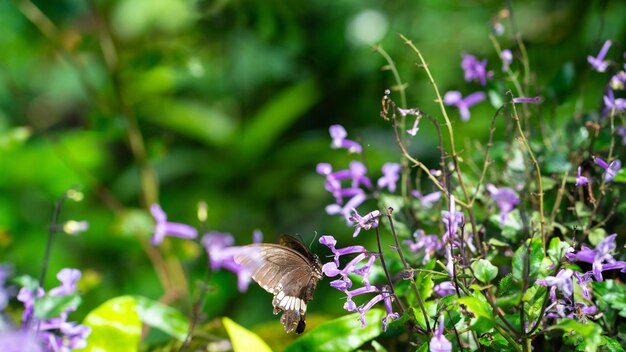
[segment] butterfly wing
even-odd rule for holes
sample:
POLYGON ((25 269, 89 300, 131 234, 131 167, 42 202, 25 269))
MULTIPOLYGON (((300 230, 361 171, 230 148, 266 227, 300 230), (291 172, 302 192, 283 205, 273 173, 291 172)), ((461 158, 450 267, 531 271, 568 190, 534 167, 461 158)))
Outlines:
POLYGON ((235 256, 235 262, 242 266, 261 287, 274 295, 272 303, 274 307, 274 314, 284 311, 281 321, 287 333, 296 328, 296 333, 301 333, 305 327, 305 317, 307 304, 312 298, 314 288, 322 276, 318 263, 311 260, 292 248, 280 245, 262 243, 242 247, 241 253, 235 256))

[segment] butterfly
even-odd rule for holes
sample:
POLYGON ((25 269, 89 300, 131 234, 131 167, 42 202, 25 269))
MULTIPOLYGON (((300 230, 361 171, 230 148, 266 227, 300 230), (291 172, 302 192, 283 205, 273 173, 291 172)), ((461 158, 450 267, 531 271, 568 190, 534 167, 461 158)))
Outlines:
POLYGON ((235 262, 243 267, 263 289, 274 295, 272 302, 274 309, 273 313, 277 314, 282 311, 281 321, 287 334, 294 330, 299 335, 305 330, 306 322, 305 317, 308 302, 312 299, 315 288, 322 275, 321 263, 316 255, 312 255, 305 245, 293 236, 287 235, 281 235, 278 244, 262 243, 249 245, 241 247, 240 253, 234 256, 235 262))

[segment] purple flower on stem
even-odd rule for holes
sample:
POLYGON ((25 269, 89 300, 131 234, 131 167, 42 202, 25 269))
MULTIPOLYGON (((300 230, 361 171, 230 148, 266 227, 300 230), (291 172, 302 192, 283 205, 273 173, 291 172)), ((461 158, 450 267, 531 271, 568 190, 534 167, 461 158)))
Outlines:
POLYGON ((605 108, 604 113, 608 115, 613 111, 618 112, 626 110, 626 99, 622 98, 615 98, 614 93, 612 89, 607 89, 607 93, 603 97, 605 108))
POLYGON ((421 263, 426 264, 435 254, 435 253, 443 247, 443 244, 437 235, 425 235, 425 231, 418 229, 413 233, 414 240, 404 240, 403 242, 408 245, 412 252, 417 253, 424 251, 424 257, 421 263))
POLYGON ((464 98, 459 91, 448 91, 445 95, 443 99, 444 104, 451 106, 455 106, 459 109, 461 118, 464 121, 468 121, 470 117, 469 107, 470 107, 483 101, 486 97, 485 93, 481 91, 475 92, 471 94, 464 98))
POLYGON ((454 196, 450 195, 449 211, 442 211, 442 220, 446 228, 446 231, 442 239, 443 242, 454 241, 458 227, 463 223, 464 219, 463 213, 457 212, 455 206, 454 196))
POLYGON ((444 327, 444 315, 441 313, 437 329, 429 344, 429 348, 430 352, 452 352, 452 345, 450 341, 446 339, 447 338, 443 335, 444 327))
POLYGON ((232 235, 226 233, 214 232, 209 232, 201 238, 201 242, 208 254, 211 270, 215 271, 223 268, 236 274, 238 278, 238 288, 240 292, 246 291, 251 281, 251 273, 242 266, 236 263, 234 259, 234 256, 241 253, 242 249, 241 247, 233 246, 234 242, 234 239, 232 235))
POLYGON ((362 152, 362 148, 360 144, 352 140, 346 139, 347 133, 344 127, 338 124, 330 126, 329 131, 332 139, 331 148, 335 149, 342 148, 346 148, 349 152, 358 154, 362 152))
POLYGON ((497 206, 500 210, 500 223, 503 225, 506 221, 508 215, 519 202, 519 198, 514 190, 510 188, 506 187, 498 188, 491 184, 487 184, 486 188, 489 192, 492 199, 495 200, 497 206))
POLYGON ((610 88, 614 90, 624 90, 626 87, 626 71, 619 71, 619 72, 611 77, 609 84, 610 88))
POLYGON ((589 285, 592 281, 592 272, 588 272, 584 274, 582 274, 578 272, 574 272, 574 276, 577 280, 578 284, 581 289, 582 294, 586 299, 590 300, 591 296, 589 290, 589 285))
POLYGON ((500 57, 503 63, 502 70, 502 71, 506 71, 508 70, 511 63, 512 63, 513 57, 512 51, 508 49, 504 49, 501 53, 500 57))
POLYGON ((589 55, 587 59, 591 65, 593 69, 599 72, 605 72, 610 62, 608 60, 604 60, 607 53, 611 45, 612 44, 610 40, 607 40, 602 47, 597 57, 592 57, 594 56, 589 55))
POLYGON ((565 255, 571 261, 579 261, 593 264, 592 265, 592 269, 593 275, 596 281, 603 281, 602 272, 608 270, 621 269, 621 272, 626 272, 626 262, 622 261, 616 261, 610 253, 616 248, 615 240, 618 234, 612 234, 608 236, 593 249, 584 246, 576 253, 572 252, 565 255))
POLYGON ((422 115, 419 109, 415 108, 407 109, 398 108, 398 112, 404 117, 408 115, 412 115, 416 116, 416 118, 412 127, 412 128, 406 131, 409 135, 415 136, 418 131, 419 130, 418 125, 421 119, 422 115))
POLYGON ((604 178, 605 182, 609 182, 612 181, 621 168, 621 161, 618 159, 614 160, 609 164, 608 164, 602 159, 598 157, 593 157, 594 163, 595 163, 602 167, 605 171, 604 178))
POLYGON ((540 103, 541 101, 541 97, 539 96, 535 97, 517 97, 512 99, 512 102, 515 103, 540 103))
POLYGON ((444 297, 448 295, 456 294, 455 284, 451 281, 443 281, 433 287, 433 291, 439 295, 439 296, 444 297))
POLYGON ((391 295, 389 292, 389 287, 384 286, 381 292, 365 304, 358 307, 357 310, 361 316, 361 325, 363 329, 366 325, 365 315, 373 306, 383 300, 385 306, 386 312, 386 316, 382 320, 382 330, 386 332, 388 323, 395 319, 399 319, 399 314, 393 312, 392 307, 391 295))
POLYGON ((29 323, 33 313, 34 309, 35 300, 44 296, 45 292, 42 288, 38 287, 35 292, 32 291, 25 287, 22 287, 18 293, 16 299, 24 304, 24 310, 22 314, 22 323, 24 327, 29 323))
POLYGON ((581 167, 579 166, 577 170, 578 174, 577 178, 576 176, 576 181, 575 186, 577 187, 588 184, 589 182, 588 178, 584 176, 581 175, 581 167))
POLYGON ((191 226, 186 224, 169 222, 168 223, 166 214, 158 204, 153 204, 150 209, 151 212, 156 222, 154 233, 151 241, 153 245, 157 245, 163 242, 166 235, 178 237, 186 239, 193 239, 197 237, 197 230, 191 226))
POLYGON ((325 235, 319 239, 319 243, 324 245, 328 247, 333 252, 334 256, 334 261, 337 266, 339 265, 339 258, 341 255, 357 253, 367 253, 365 247, 358 245, 346 247, 339 249, 338 250, 335 246, 337 242, 335 238, 329 235, 325 235))
POLYGON ((53 296, 61 296, 73 294, 76 290, 76 285, 78 281, 81 277, 81 270, 69 268, 65 268, 60 270, 56 277, 57 277, 61 284, 59 287, 54 288, 49 291, 49 294, 53 296))
MULTIPOLYGON (((343 199, 346 197, 353 197, 365 193, 360 187, 360 185, 370 189, 372 186, 370 179, 366 176, 367 170, 363 164, 357 161, 351 161, 349 169, 332 172, 332 165, 325 163, 319 163, 316 168, 317 173, 321 174, 326 176, 325 189, 331 193, 335 198, 337 205, 343 204, 343 199), (351 180, 351 184, 350 187, 342 188, 341 181, 343 180, 351 180)), ((335 210, 335 213, 342 213, 339 211, 335 210)), ((347 212, 351 211, 348 207, 347 212)))
POLYGON ((433 192, 429 194, 425 195, 422 195, 419 191, 415 190, 414 189, 411 193, 414 197, 418 198, 423 206, 428 207, 432 204, 438 201, 441 197, 442 193, 439 191, 433 192))
POLYGON ((380 189, 387 188, 391 192, 395 192, 396 188, 396 184, 399 179, 399 174, 401 170, 401 165, 397 163, 385 163, 382 168, 383 176, 377 180, 377 184, 380 189))
POLYGON ((370 212, 364 216, 360 216, 354 207, 352 210, 353 214, 349 219, 349 221, 354 222, 355 230, 352 237, 357 237, 361 230, 362 229, 367 231, 373 228, 377 228, 379 222, 378 218, 383 214, 380 211, 376 210, 370 212))
POLYGON ((557 288, 561 291, 566 298, 571 298, 573 291, 573 282, 572 277, 574 273, 571 269, 563 269, 558 272, 556 276, 548 276, 544 279, 536 280, 536 284, 548 287, 551 287, 551 298, 554 302, 556 299, 555 292, 557 288))
POLYGON ((487 58, 480 61, 474 56, 469 54, 463 54, 461 66, 464 71, 464 77, 466 82, 473 81, 478 81, 482 86, 486 85, 487 79, 491 78, 492 74, 486 70, 487 62, 487 58))
MULTIPOLYGON (((360 192, 352 197, 347 203, 343 206, 336 204, 331 204, 326 206, 325 210, 327 214, 332 215, 339 214, 343 215, 346 220, 347 224, 353 222, 351 214, 352 211, 360 205, 366 200, 366 196, 364 192, 360 192)), ((358 234, 358 232, 355 233, 358 234)))

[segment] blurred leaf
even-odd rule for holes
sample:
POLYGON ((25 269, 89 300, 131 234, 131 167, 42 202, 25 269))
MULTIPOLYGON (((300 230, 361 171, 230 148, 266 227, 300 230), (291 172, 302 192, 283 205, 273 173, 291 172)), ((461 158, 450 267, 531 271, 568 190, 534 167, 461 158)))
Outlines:
POLYGON ((15 277, 11 280, 16 283, 21 287, 23 287, 27 289, 32 292, 34 292, 39 286, 39 281, 36 279, 28 275, 23 275, 15 277))
POLYGON ((458 299, 458 303, 466 306, 466 307, 473 315, 470 322, 472 329, 476 330, 480 334, 487 332, 495 325, 495 321, 492 312, 493 311, 480 292, 475 291, 472 296, 466 296, 458 299))
POLYGON ((567 242, 561 241, 561 239, 557 237, 553 237, 550 241, 547 253, 552 262, 555 263, 559 262, 562 257, 566 254, 566 250, 571 247, 567 242))
POLYGON ((591 245, 596 246, 606 238, 607 234, 606 230, 603 228, 595 228, 590 231, 589 236, 588 238, 591 245))
POLYGON ((208 145, 225 145, 230 139, 235 129, 234 121, 231 117, 226 115, 220 111, 200 102, 179 100, 174 101, 161 99, 151 101, 142 106, 142 118, 147 120, 185 136, 196 139, 208 145))
POLYGON ((35 317, 39 319, 44 320, 54 317, 59 317, 63 311, 74 311, 81 304, 81 297, 77 294, 70 295, 56 296, 46 295, 43 297, 35 299, 34 308, 35 317))
POLYGON ((95 352, 106 351, 133 352, 138 350, 141 334, 141 330, 142 324, 136 309, 136 300, 130 296, 120 296, 109 300, 93 310, 85 317, 83 324, 90 326, 92 330, 87 340, 87 347, 80 351, 88 351, 95 352))
POLYGON ((542 167, 546 170, 542 171, 550 174, 554 173, 559 174, 563 174, 571 169, 571 164, 568 160, 568 156, 564 153, 558 152, 552 152, 545 155, 545 160, 542 164, 542 167))
POLYGON ((606 281, 592 283, 596 298, 600 301, 606 302, 611 308, 617 310, 619 315, 626 318, 626 285, 620 282, 613 280, 604 280, 606 281))
POLYGON ((555 76, 550 83, 548 87, 548 94, 555 100, 561 102, 565 100, 573 91, 573 84, 575 80, 576 76, 576 71, 575 66, 573 62, 565 62, 561 67, 561 68, 555 76))
POLYGON ((141 296, 134 296, 136 303, 136 310, 142 322, 142 323, 158 329, 182 341, 186 338, 189 326, 189 322, 183 314, 177 310, 161 303, 141 296))
POLYGON ((385 347, 375 340, 374 339, 371 343, 373 347, 375 352, 388 352, 388 351, 385 347))
POLYGON ((617 340, 607 336, 603 335, 601 338, 600 346, 604 347, 605 348, 610 352, 624 352, 624 349, 617 340))
POLYGON ((513 258, 513 274, 514 278, 521 282, 525 279, 530 280, 536 276, 540 268, 544 258, 543 253, 542 244, 540 239, 535 238, 528 241, 526 245, 520 246, 516 251, 513 258), (528 265, 528 274, 525 278, 525 265, 528 265))
POLYGON ((496 277, 498 273, 498 268, 492 264, 489 260, 484 259, 480 259, 474 262, 471 266, 474 272, 474 276, 480 281, 484 283, 488 283, 496 277))
POLYGON ((237 146, 241 155, 246 158, 252 158, 256 156, 261 155, 270 147, 277 137, 316 103, 320 98, 319 88, 314 80, 307 80, 299 83, 282 91, 271 101, 261 108, 261 110, 247 122, 245 127, 238 137, 235 145, 237 146))
POLYGON ((286 352, 310 351, 327 352, 334 352, 351 351, 357 348, 366 342, 378 336, 382 333, 382 328, 381 321, 385 314, 384 310, 378 309, 372 309, 365 315, 366 326, 362 329, 359 313, 350 314, 322 324, 297 340, 286 349, 286 352))
MULTIPOLYGON (((584 349, 584 351, 596 351, 601 342, 602 328, 592 321, 588 320, 584 323, 573 319, 566 318, 555 324, 553 328, 558 329, 562 329, 564 332, 564 336, 570 335, 573 341, 570 341, 576 345, 577 349, 584 349)), ((566 338, 566 341, 570 339, 566 338)))
POLYGON ((613 182, 626 182, 626 168, 621 168, 617 173, 613 179, 613 182))
POLYGON ((15 127, 5 131, 0 132, 0 151, 7 151, 15 148, 23 144, 27 140, 28 140, 32 133, 32 130, 28 127, 15 127))
POLYGON ((234 352, 239 352, 256 351, 260 352, 271 351, 270 347, 257 335, 236 323, 227 317, 222 317, 222 323, 231 340, 234 352))

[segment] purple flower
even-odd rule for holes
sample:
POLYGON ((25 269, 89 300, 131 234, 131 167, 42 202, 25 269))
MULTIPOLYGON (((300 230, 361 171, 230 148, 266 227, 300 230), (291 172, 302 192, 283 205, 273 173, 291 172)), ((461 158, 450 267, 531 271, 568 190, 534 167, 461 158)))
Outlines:
POLYGON ((455 106, 459 109, 461 118, 464 121, 469 121, 470 115, 469 108, 474 105, 483 101, 486 97, 485 93, 481 91, 475 92, 471 94, 464 98, 459 91, 448 91, 445 95, 443 100, 445 105, 451 106, 455 106))
POLYGON ((441 197, 442 193, 439 191, 433 192, 429 194, 425 195, 422 195, 419 191, 415 190, 414 189, 411 193, 414 197, 418 198, 423 206, 428 207, 433 203, 438 201, 441 197))
POLYGON ((455 284, 451 281, 443 281, 433 287, 433 291, 439 295, 439 296, 444 297, 448 295, 456 294, 455 284))
POLYGON ((12 275, 13 271, 12 266, 5 264, 0 264, 0 312, 4 311, 4 310, 7 305, 9 301, 10 295, 8 291, 5 286, 8 278, 12 275))
POLYGON ((362 148, 360 144, 354 141, 346 139, 347 133, 344 127, 338 124, 330 126, 329 131, 332 139, 331 148, 336 149, 340 148, 344 148, 353 153, 362 153, 362 148))
POLYGON ((191 226, 186 224, 169 222, 168 223, 166 214, 158 204, 153 204, 150 209, 151 212, 156 222, 154 233, 151 241, 153 245, 157 245, 163 242, 166 235, 189 239, 193 239, 197 237, 197 230, 191 226))
POLYGON ((408 115, 412 115, 416 116, 416 118, 412 127, 412 128, 406 131, 409 135, 415 136, 418 131, 419 130, 418 125, 421 119, 422 115, 419 109, 415 108, 407 109, 398 108, 398 112, 404 117, 408 115))
POLYGON ((486 187, 490 194, 491 198, 495 200, 497 206, 500 210, 500 222, 502 226, 505 223, 508 215, 519 202, 519 198, 514 190, 510 188, 506 187, 498 188, 491 184, 487 184, 486 187))
POLYGON ((604 178, 605 182, 609 182, 612 181, 621 168, 621 161, 618 159, 614 160, 609 164, 608 165, 605 161, 598 157, 594 157, 593 159, 595 163, 602 167, 605 171, 604 178))
POLYGON ((361 230, 362 229, 367 231, 373 228, 377 228, 379 220, 378 219, 382 214, 380 211, 376 210, 370 212, 364 216, 360 216, 354 207, 352 210, 353 215, 349 217, 349 221, 354 222, 355 230, 352 237, 357 237, 361 230))
POLYGON ((45 292, 42 288, 38 287, 35 292, 32 291, 25 287, 22 287, 18 293, 16 299, 24 304, 24 310, 22 314, 22 323, 24 327, 29 323, 31 318, 33 314, 35 301, 36 298, 40 298, 44 296, 45 292))
POLYGON ((578 170, 578 176, 576 177, 576 181, 575 186, 578 187, 589 183, 589 181, 587 177, 581 175, 581 168, 579 165, 577 172, 578 170))
POLYGON ((333 252, 334 256, 334 261, 337 267, 339 264, 339 258, 341 255, 357 253, 367 253, 365 247, 359 245, 346 247, 345 248, 337 249, 335 246, 337 242, 335 238, 329 235, 325 235, 320 238, 319 243, 324 245, 328 247, 333 252))
POLYGON ((581 289, 582 294, 586 299, 590 300, 591 298, 590 292, 589 289, 589 285, 591 282, 592 272, 588 272, 584 274, 582 274, 578 272, 574 272, 574 276, 577 280, 578 284, 581 289))
POLYGON ((396 188, 396 184, 399 179, 399 174, 401 170, 401 165, 397 163, 385 163, 382 168, 383 176, 377 180, 377 184, 380 189, 387 188, 391 192, 395 192, 396 188))
POLYGON ((459 226, 463 223, 464 219, 463 213, 456 212, 455 205, 454 196, 450 194, 450 198, 449 211, 441 211, 441 217, 444 224, 446 228, 446 231, 443 237, 443 242, 453 241, 455 239, 457 230, 459 226))
POLYGON ((500 57, 503 63, 502 70, 502 71, 506 71, 508 70, 511 63, 512 63, 513 57, 512 51, 508 49, 504 49, 501 53, 500 57))
POLYGON ((541 97, 539 96, 535 97, 517 97, 512 99, 512 102, 515 103, 540 103, 541 101, 541 97))
POLYGON ((615 240, 618 234, 612 234, 608 236, 593 249, 584 246, 576 253, 567 253, 566 256, 570 261, 580 261, 588 263, 592 263, 592 271, 596 281, 603 281, 602 272, 608 270, 621 269, 622 272, 626 272, 626 262, 622 261, 616 261, 610 253, 616 248, 615 240))
MULTIPOLYGON (((343 199, 346 197, 353 197, 359 195, 364 199, 364 191, 359 186, 363 186, 370 189, 372 186, 370 179, 366 176, 367 170, 363 164, 357 161, 351 161, 349 169, 332 172, 332 165, 325 163, 321 163, 317 165, 316 169, 318 173, 326 176, 325 189, 331 193, 335 198, 337 205, 343 204, 343 199), (350 186, 346 188, 342 188, 341 181, 343 180, 351 180, 350 186)), ((331 210, 333 214, 342 213, 341 208, 333 207, 331 210)), ((349 213, 350 207, 344 211, 349 213)), ((352 207, 357 207, 360 203, 359 203, 352 207)), ((331 214, 328 210, 327 208, 327 213, 331 214)))
POLYGON ((385 306, 386 312, 386 316, 382 320, 382 330, 386 332, 388 323, 395 319, 399 319, 399 314, 393 312, 392 307, 391 300, 391 296, 389 292, 389 287, 385 286, 378 295, 375 296, 369 301, 365 304, 358 307, 357 310, 361 316, 361 325, 363 329, 366 325, 365 315, 373 306, 383 300, 385 306))
POLYGON ((452 345, 450 341, 446 339, 447 338, 443 335, 444 327, 444 315, 441 313, 437 329, 429 344, 429 348, 430 352, 452 352, 452 345))
POLYGON ((225 269, 234 273, 238 276, 238 288, 240 292, 246 291, 251 281, 251 273, 243 267, 235 262, 234 256, 241 253, 242 249, 241 247, 233 246, 234 243, 234 239, 232 235, 226 233, 214 232, 209 232, 201 238, 201 242, 208 254, 211 270, 215 271, 221 268, 225 269))
POLYGON ((607 93, 603 98, 605 109, 604 113, 607 114, 614 110, 618 112, 626 110, 626 99, 622 98, 615 98, 614 93, 612 89, 607 89, 607 93))
POLYGON ((65 268, 60 270, 56 277, 57 277, 61 284, 59 287, 54 288, 49 291, 49 294, 53 296, 61 296, 73 294, 76 290, 76 285, 82 274, 80 270, 76 269, 69 268, 65 268))
POLYGON ((359 192, 361 193, 356 194, 343 206, 336 204, 331 204, 326 206, 325 210, 327 214, 332 215, 339 214, 343 215, 347 223, 354 221, 350 219, 353 217, 350 215, 352 211, 360 205, 366 200, 366 196, 364 192, 359 192))
POLYGON ((619 72, 611 77, 609 84, 610 88, 614 90, 624 90, 626 87, 626 71, 619 71, 619 72))
POLYGON ((605 72, 610 62, 608 60, 604 60, 607 53, 611 45, 612 44, 610 40, 607 40, 602 47, 597 57, 592 57, 594 56, 589 55, 587 59, 591 65, 593 69, 599 72, 605 72))
POLYGON ((414 241, 408 240, 404 240, 403 242, 408 245, 412 252, 417 253, 424 251, 424 257, 421 263, 426 264, 435 254, 435 253, 443 247, 443 244, 437 235, 425 235, 425 231, 418 229, 413 233, 414 241))
POLYGON ((486 68, 487 64, 487 59, 480 61, 474 56, 469 54, 463 54, 461 66, 464 71, 464 77, 466 82, 473 81, 478 81, 482 86, 486 85, 486 80, 492 77, 492 72, 487 72, 486 68))
POLYGON ((548 287, 552 287, 551 294, 552 301, 556 300, 555 294, 555 290, 558 288, 563 294, 567 298, 571 298, 573 291, 573 282, 572 277, 574 273, 571 269, 563 269, 555 276, 548 276, 544 279, 536 280, 536 284, 548 287))
POLYGON ((9 330, 0 331, 0 351, 7 352, 42 352, 44 351, 37 337, 34 332, 22 330, 17 330, 13 331, 9 330))

